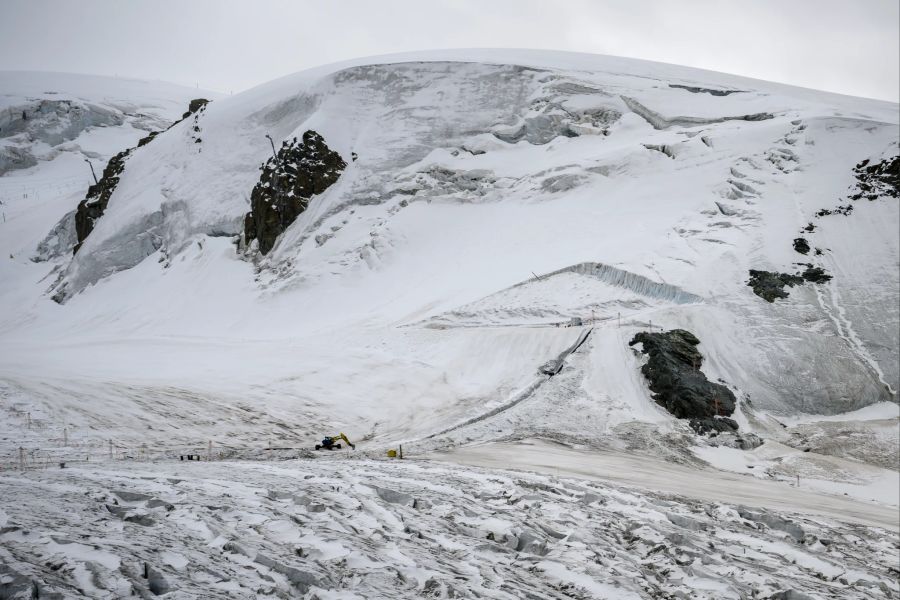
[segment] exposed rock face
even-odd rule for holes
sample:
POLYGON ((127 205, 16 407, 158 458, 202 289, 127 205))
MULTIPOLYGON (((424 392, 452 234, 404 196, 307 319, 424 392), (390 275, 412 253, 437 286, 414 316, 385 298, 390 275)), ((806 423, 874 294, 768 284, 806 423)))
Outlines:
POLYGON ((307 208, 310 197, 322 193, 336 182, 347 165, 340 155, 328 147, 321 135, 311 130, 304 133, 300 142, 295 138, 290 142, 285 141, 275 157, 269 158, 261 168, 262 174, 251 194, 251 210, 245 217, 245 241, 258 240, 260 253, 266 254, 273 248, 277 237, 307 208))
POLYGON ((800 237, 793 240, 793 246, 795 251, 805 255, 809 253, 810 249, 809 244, 805 238, 800 237))
POLYGON ((813 283, 824 283, 832 279, 831 275, 827 274, 825 270, 821 267, 817 267, 811 264, 805 264, 806 268, 801 274, 801 275, 805 281, 813 283))
POLYGON ((852 213, 853 209, 852 203, 847 205, 840 205, 833 209, 822 209, 816 212, 815 216, 820 217, 832 215, 841 215, 848 216, 852 213))
POLYGON ((756 295, 771 303, 777 298, 787 298, 789 294, 784 289, 785 285, 791 287, 802 284, 804 280, 801 276, 782 273, 764 271, 751 269, 749 272, 750 278, 748 284, 756 295))
POLYGON ((677 418, 690 419, 690 426, 699 433, 714 431, 735 431, 738 423, 726 417, 734 412, 736 402, 733 393, 725 386, 709 381, 700 368, 703 359, 696 347, 701 341, 687 330, 675 329, 664 333, 640 332, 632 339, 629 345, 642 344, 644 354, 649 354, 649 360, 640 370, 649 382, 654 400, 677 418))
POLYGON ((881 196, 900 197, 900 156, 896 156, 890 159, 886 159, 871 165, 869 160, 865 160, 856 165, 854 172, 857 180, 856 193, 849 196, 853 201, 863 198, 874 200, 881 196))
MULTIPOLYGON (((756 295, 771 303, 777 298, 787 298, 789 294, 784 288, 802 284, 808 282, 820 284, 833 279, 822 267, 817 267, 809 263, 799 263, 807 268, 803 272, 796 274, 792 274, 753 270, 749 270, 750 278, 748 284, 756 295)), ((795 250, 797 245, 795 239, 795 250)), ((807 253, 809 248, 807 244, 807 253)))
POLYGON ((102 176, 96 184, 90 186, 84 200, 79 203, 75 215, 75 226, 77 237, 77 242, 74 247, 73 253, 77 253, 84 241, 93 229, 95 223, 103 214, 124 170, 125 162, 135 148, 131 148, 117 154, 111 158, 104 169, 102 176))
POLYGON ((206 106, 209 102, 209 100, 201 98, 191 100, 189 104, 188 111, 183 114, 181 120, 185 119, 193 114, 197 113, 200 109, 206 106))

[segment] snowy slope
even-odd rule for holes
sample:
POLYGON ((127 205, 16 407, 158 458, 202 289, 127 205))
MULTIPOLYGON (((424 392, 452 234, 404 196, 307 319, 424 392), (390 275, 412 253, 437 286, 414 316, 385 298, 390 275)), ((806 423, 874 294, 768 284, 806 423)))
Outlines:
POLYGON ((897 197, 853 200, 855 164, 898 156, 898 106, 674 66, 608 57, 524 50, 472 50, 377 57, 301 72, 228 98, 161 83, 50 74, 0 73, 0 584, 0 596, 176 597, 793 598, 891 598, 897 596, 898 387, 900 227, 897 197), (628 344, 637 332, 683 327, 698 336, 705 375, 735 392, 739 433, 702 437, 654 401, 641 369, 647 358, 628 344), (265 256, 242 237, 252 191, 275 144, 314 129, 347 165, 335 184, 313 198, 265 256), (214 101, 129 154, 107 207, 74 256, 74 212, 91 182, 86 157, 100 174, 107 160, 179 119, 191 98, 214 101), (831 281, 790 287, 788 297, 769 303, 748 288, 749 269, 795 273, 801 262, 826 269, 831 281), (309 449, 322 435, 346 431, 357 448, 323 455, 309 449), (400 444, 409 461, 385 462, 384 453, 400 444), (809 255, 794 250, 798 236, 809 241, 809 255))
MULTIPOLYGON (((653 402, 629 340, 647 328, 687 328, 699 337, 708 378, 724 380, 740 399, 738 418, 745 430, 780 437, 770 416, 839 414, 883 401, 895 407, 898 384, 898 203, 890 198, 858 202, 852 215, 816 218, 816 212, 846 202, 857 162, 897 155, 898 106, 639 60, 549 52, 481 50, 380 57, 306 71, 209 104, 201 116, 178 124, 132 154, 107 209, 75 257, 66 252, 35 263, 36 246, 85 193, 83 187, 55 197, 39 219, 21 204, 2 227, 4 289, 0 292, 0 370, 11 431, 32 411, 43 429, 28 439, 59 437, 62 431, 99 448, 111 436, 125 447, 199 444, 208 438, 251 449, 274 439, 303 443, 323 431, 346 429, 377 453, 400 439, 424 450, 476 440, 540 436, 688 456, 692 433, 653 402), (300 136, 313 129, 349 164, 335 185, 314 199, 265 258, 238 246, 251 191, 274 142, 300 136), (767 304, 746 285, 750 268, 792 272, 797 262, 815 262, 835 277, 829 283, 792 288, 788 299, 767 304), (580 330, 554 326, 574 317, 594 323, 584 350, 571 356, 559 377, 548 383, 537 368, 575 342, 580 330), (823 255, 797 255, 791 243, 812 220, 817 229, 806 236, 823 255)), ((0 177, 0 186, 51 180, 82 160, 73 152, 64 170, 62 157, 0 177)), ((193 91, 157 87, 144 101, 174 120, 193 91)), ((142 133, 135 130, 118 147, 104 146, 105 156, 133 145, 142 133)))

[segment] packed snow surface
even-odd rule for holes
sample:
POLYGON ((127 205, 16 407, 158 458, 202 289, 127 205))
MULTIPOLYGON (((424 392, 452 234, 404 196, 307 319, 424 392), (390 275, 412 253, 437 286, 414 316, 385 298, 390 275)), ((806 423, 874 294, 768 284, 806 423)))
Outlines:
POLYGON ((311 597, 448 596, 470 584, 483 597, 562 597, 655 597, 698 591, 710 597, 770 596, 791 588, 815 597, 896 596, 896 527, 898 426, 900 363, 900 203, 885 193, 852 201, 856 164, 898 156, 898 106, 676 66, 599 56, 524 50, 471 50, 377 57, 304 71, 228 98, 161 83, 57 74, 0 73, 0 510, 3 581, 112 597, 145 587, 241 596, 307 593, 311 597), (703 375, 735 393, 737 433, 701 437, 654 402, 640 369, 646 358, 628 344, 638 332, 678 328, 698 336, 703 375), (273 147, 313 130, 347 163, 336 182, 312 200, 264 257, 242 237, 251 192, 273 147), (97 170, 152 131, 163 132, 131 153, 107 206, 75 255, 74 212, 97 170), (747 286, 750 269, 793 275, 812 265, 832 279, 788 288, 789 296, 769 303, 747 286), (768 517, 764 529, 729 506, 807 513, 793 519, 819 540, 778 537, 768 517), (309 461, 305 449, 342 430, 357 444, 356 460, 309 461), (178 456, 211 452, 224 459, 302 458, 283 463, 180 464, 178 456), (439 463, 392 464, 371 460, 402 444, 411 457, 443 457, 439 463), (631 488, 556 479, 552 461, 568 463, 567 477, 603 477, 631 488), (824 513, 776 498, 815 493, 824 513), (649 465, 645 482, 627 476, 627 458, 649 465), (177 124, 192 98, 212 99, 203 110, 177 124), (726 498, 714 478, 735 483, 743 500, 726 498), (566 445, 560 448, 513 444, 533 437, 566 445), (510 475, 499 467, 545 470, 543 475, 510 475), (116 496, 125 486, 156 501, 116 496), (667 464, 687 483, 671 490, 667 464), (460 461, 492 468, 486 472, 453 466, 460 461), (72 523, 53 528, 65 505, 72 523), (682 494, 691 500, 666 500, 659 491, 682 494), (426 552, 414 531, 431 534, 426 552), (810 252, 794 250, 802 236, 810 252))

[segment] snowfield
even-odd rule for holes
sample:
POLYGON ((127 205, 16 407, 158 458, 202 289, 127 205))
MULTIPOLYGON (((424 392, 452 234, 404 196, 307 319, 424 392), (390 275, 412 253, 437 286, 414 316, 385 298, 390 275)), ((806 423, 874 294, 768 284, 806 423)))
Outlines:
POLYGON ((611 57, 525 50, 463 50, 377 57, 313 69, 228 97, 156 82, 41 73, 0 73, 0 586, 0 597, 151 597, 779 598, 896 598, 900 488, 900 203, 887 182, 866 190, 865 172, 898 157, 898 105, 674 66, 611 57), (702 436, 653 400, 636 334, 683 329, 699 338, 697 374, 734 395, 736 432, 702 436), (245 232, 272 150, 313 130, 344 165, 293 222, 264 221, 263 204, 252 218, 280 232, 266 255, 245 232), (110 158, 129 149, 116 182, 103 176, 108 205, 93 204, 89 234, 80 241, 75 216, 93 181, 86 158, 100 178, 110 158), (751 269, 795 282, 770 302, 748 285, 751 269), (322 437, 344 431, 357 449, 318 457, 310 450, 322 437), (410 460, 387 462, 384 453, 401 445, 410 460), (190 100, 213 100, 182 119, 190 100))

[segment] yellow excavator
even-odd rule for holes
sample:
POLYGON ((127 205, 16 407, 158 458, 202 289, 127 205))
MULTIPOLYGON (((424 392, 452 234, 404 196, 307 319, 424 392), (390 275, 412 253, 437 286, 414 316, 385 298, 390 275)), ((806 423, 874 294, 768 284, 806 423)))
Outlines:
POLYGON ((333 450, 341 448, 340 440, 343 440, 351 449, 355 449, 355 445, 351 442, 343 432, 336 435, 324 437, 321 443, 314 446, 316 450, 324 449, 325 450, 333 450))

